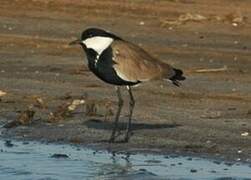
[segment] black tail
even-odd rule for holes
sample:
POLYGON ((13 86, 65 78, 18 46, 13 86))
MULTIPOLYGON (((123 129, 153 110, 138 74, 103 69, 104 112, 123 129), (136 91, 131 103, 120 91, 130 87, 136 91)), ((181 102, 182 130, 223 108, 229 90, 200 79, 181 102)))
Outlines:
POLYGON ((170 79, 174 85, 179 86, 180 86, 180 82, 178 81, 182 81, 186 79, 183 75, 183 74, 182 70, 173 68, 174 72, 175 70, 175 75, 170 78, 170 79))

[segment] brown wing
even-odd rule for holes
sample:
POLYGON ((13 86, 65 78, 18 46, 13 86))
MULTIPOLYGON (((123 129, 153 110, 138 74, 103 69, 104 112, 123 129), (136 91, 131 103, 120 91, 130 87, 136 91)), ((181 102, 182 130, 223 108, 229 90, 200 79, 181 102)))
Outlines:
POLYGON ((156 79, 168 78, 173 76, 175 72, 171 66, 156 59, 151 56, 141 48, 131 43, 124 41, 117 40, 112 43, 113 53, 113 61, 115 62, 114 66, 113 66, 118 76, 124 80, 133 82, 142 81, 146 81, 156 79))

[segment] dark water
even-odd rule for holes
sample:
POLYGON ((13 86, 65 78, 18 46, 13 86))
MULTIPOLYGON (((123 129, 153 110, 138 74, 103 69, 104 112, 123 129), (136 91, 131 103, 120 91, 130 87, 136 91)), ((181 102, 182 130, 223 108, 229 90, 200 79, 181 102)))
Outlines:
POLYGON ((101 151, 99 152, 89 149, 67 145, 44 144, 33 142, 24 143, 24 142, 15 141, 7 142, 3 140, 0 140, 0 180, 67 180, 90 179, 105 180, 114 179, 129 180, 133 179, 137 180, 178 179, 215 179, 219 180, 238 179, 251 179, 251 169, 249 165, 239 164, 234 164, 211 160, 191 157, 154 155, 137 154, 128 156, 124 154, 114 155, 110 153, 101 151))

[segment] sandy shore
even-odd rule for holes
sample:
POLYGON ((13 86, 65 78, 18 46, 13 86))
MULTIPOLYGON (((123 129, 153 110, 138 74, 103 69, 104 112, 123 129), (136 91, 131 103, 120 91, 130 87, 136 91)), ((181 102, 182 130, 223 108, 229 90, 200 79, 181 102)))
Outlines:
MULTIPOLYGON (((34 116, 27 124, 9 128, 1 128, 2 137, 15 138, 25 138, 38 140, 59 141, 92 145, 108 148, 117 149, 207 154, 234 159, 249 160, 251 152, 251 50, 251 10, 251 2, 245 1, 204 1, 199 0, 187 1, 183 0, 171 1, 149 1, 141 0, 133 2, 115 1, 91 1, 80 0, 72 2, 67 0, 45 1, 40 0, 32 1, 6 1, 1 1, 0 22, 0 91, 8 93, 0 97, 0 123, 3 125, 14 120, 20 119, 20 114, 28 109, 35 112, 34 116), (100 141, 108 139, 112 128, 113 115, 116 111, 116 98, 114 88, 98 80, 85 66, 85 56, 79 47, 69 47, 68 43, 79 36, 83 29, 92 26, 98 26, 109 30, 141 46, 154 56, 184 70, 187 79, 179 89, 165 82, 152 82, 143 84, 133 89, 136 101, 136 106, 133 121, 134 133, 129 144, 116 144, 110 145, 100 141), (84 103, 71 112, 61 113, 74 100, 84 100, 84 103)), ((128 106, 124 106, 120 126, 122 130, 125 126, 128 106)), ((124 97, 127 104, 127 94, 125 90, 124 97)))

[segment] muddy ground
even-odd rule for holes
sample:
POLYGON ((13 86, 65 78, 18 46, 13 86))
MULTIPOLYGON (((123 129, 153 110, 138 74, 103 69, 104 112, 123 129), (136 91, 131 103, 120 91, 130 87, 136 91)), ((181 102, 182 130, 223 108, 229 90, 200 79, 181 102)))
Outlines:
MULTIPOLYGON (((17 125, 7 129, 1 127, 2 137, 75 143, 122 150, 142 150, 162 152, 173 152, 206 154, 234 159, 249 160, 251 156, 251 35, 251 1, 223 0, 159 0, 151 1, 141 0, 133 1, 111 0, 103 1, 35 0, 17 0, 13 1, 1 0, 0 7, 0 90, 8 94, 1 96, 0 107, 1 124, 3 125, 14 120, 22 121, 23 125, 17 125), (81 31, 90 26, 101 27, 114 32, 126 39, 131 41, 141 46, 154 56, 184 70, 187 79, 180 89, 169 83, 159 81, 146 83, 133 89, 136 102, 133 120, 134 133, 129 144, 118 143, 110 144, 101 141, 108 139, 112 128, 113 115, 116 111, 116 95, 113 87, 104 83, 95 77, 85 66, 85 55, 79 47, 69 47, 67 43, 80 36, 81 31), (72 101, 78 99, 84 100, 84 104, 78 106, 71 112, 64 112, 72 101), (28 109, 35 112, 34 117, 23 123, 21 115, 28 109)), ((128 113, 128 106, 124 106, 120 126, 123 131, 128 113)), ((127 91, 123 92, 126 105, 128 101, 127 91)))

